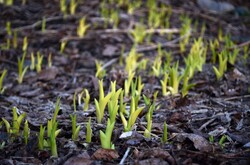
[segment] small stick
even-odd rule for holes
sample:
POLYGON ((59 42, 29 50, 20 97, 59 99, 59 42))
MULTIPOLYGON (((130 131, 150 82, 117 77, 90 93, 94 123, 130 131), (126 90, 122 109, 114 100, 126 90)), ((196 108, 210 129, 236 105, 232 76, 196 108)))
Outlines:
POLYGON ((129 153, 131 148, 129 147, 128 147, 124 155, 119 164, 121 165, 124 164, 125 161, 129 153))

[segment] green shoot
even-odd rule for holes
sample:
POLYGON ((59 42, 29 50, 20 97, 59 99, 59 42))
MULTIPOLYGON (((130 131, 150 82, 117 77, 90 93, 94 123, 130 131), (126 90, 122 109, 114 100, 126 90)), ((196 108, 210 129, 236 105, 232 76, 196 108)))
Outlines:
POLYGON ((0 77, 0 94, 3 94, 5 90, 5 87, 3 85, 3 81, 7 73, 7 71, 8 70, 4 69, 0 77))
POLYGON ((47 18, 43 17, 42 22, 41 31, 44 32, 46 31, 46 19, 47 18))
POLYGON ((195 86, 195 84, 189 84, 188 82, 190 78, 189 76, 190 76, 189 70, 190 66, 186 66, 186 67, 182 76, 183 82, 182 91, 181 89, 182 97, 185 97, 188 93, 189 89, 195 86))
POLYGON ((125 80, 124 85, 124 90, 126 98, 128 95, 129 97, 129 92, 132 81, 135 74, 134 72, 128 74, 128 79, 125 80))
POLYGON ((86 127, 87 130, 86 135, 86 141, 87 143, 91 143, 92 139, 92 135, 91 122, 91 117, 90 117, 86 127))
POLYGON ((112 124, 109 118, 107 124, 107 125, 105 133, 104 132, 100 130, 100 136, 101 144, 102 148, 107 149, 114 149, 114 144, 112 144, 111 140, 112 134, 114 127, 114 123, 115 125, 114 121, 112 124))
POLYGON ((79 22, 79 24, 77 30, 77 35, 81 38, 85 36, 87 29, 91 26, 87 24, 86 23, 86 17, 82 17, 79 22))
POLYGON ((48 58, 48 66, 49 68, 52 67, 52 53, 49 53, 48 58))
POLYGON ((119 23, 119 12, 117 10, 113 9, 111 9, 110 13, 110 17, 111 21, 113 24, 113 28, 117 28, 119 23))
POLYGON ((178 67, 179 65, 177 61, 174 66, 169 69, 169 77, 170 75, 169 88, 170 92, 174 95, 178 93, 178 90, 181 78, 183 77, 181 76, 179 76, 178 67))
POLYGON ((31 64, 30 65, 30 69, 33 70, 35 69, 35 61, 34 52, 32 52, 30 56, 31 64))
POLYGON ((135 27, 136 28, 132 31, 131 32, 132 35, 134 39, 135 44, 137 44, 142 43, 147 34, 146 31, 146 29, 144 25, 140 24, 136 24, 135 27))
POLYGON ((141 107, 136 109, 135 101, 135 97, 132 97, 131 100, 130 108, 130 112, 128 120, 128 122, 125 118, 122 112, 120 112, 120 116, 123 124, 124 126, 124 131, 127 132, 131 130, 138 116, 144 108, 145 107, 141 107))
POLYGON ((155 109, 155 103, 151 104, 153 105, 150 105, 148 112, 146 116, 147 123, 147 127, 144 132, 144 136, 147 138, 150 138, 151 136, 152 122, 152 118, 153 112, 155 109))
POLYGON ((233 65, 234 65, 238 55, 240 51, 240 49, 238 48, 234 48, 233 52, 231 53, 232 52, 227 52, 228 56, 228 62, 233 65))
POLYGON ((216 62, 217 54, 216 49, 220 48, 219 47, 219 42, 216 38, 212 43, 211 39, 209 43, 210 44, 210 48, 212 53, 212 63, 215 64, 216 62))
POLYGON ((126 65, 125 70, 126 70, 128 74, 132 74, 132 72, 134 72, 136 70, 138 63, 137 61, 138 59, 141 55, 139 53, 138 55, 134 46, 130 51, 127 57, 126 58, 126 65))
POLYGON ((67 15, 67 11, 66 0, 60 0, 60 10, 64 15, 65 17, 67 15))
POLYGON ((26 52, 28 47, 28 40, 26 35, 23 40, 23 47, 22 48, 23 52, 26 52))
POLYGON ((169 76, 166 72, 164 75, 164 79, 162 80, 160 80, 161 85, 162 89, 162 95, 165 96, 169 95, 170 93, 171 92, 167 92, 167 88, 168 78, 169 76))
POLYGON ((13 42, 12 40, 13 44, 13 48, 15 48, 16 49, 18 45, 17 38, 17 30, 14 30, 13 37, 13 42))
POLYGON ((168 140, 168 130, 167 125, 165 120, 163 128, 163 135, 161 140, 164 145, 168 140))
POLYGON ((38 140, 38 146, 39 150, 43 150, 44 148, 44 135, 46 127, 43 127, 41 123, 40 128, 40 130, 38 140))
POLYGON ((77 2, 75 0, 71 0, 70 3, 70 14, 73 15, 75 14, 75 11, 77 6, 77 2))
POLYGON ((96 60, 95 62, 96 66, 96 72, 95 76, 99 79, 102 79, 106 74, 106 70, 102 68, 102 63, 96 60))
POLYGON ((73 141, 77 141, 80 129, 80 125, 79 124, 76 128, 76 114, 72 115, 70 115, 70 116, 72 123, 72 139, 73 141))
POLYGON ((227 58, 224 58, 223 60, 223 54, 221 53, 218 55, 219 59, 219 68, 217 69, 214 65, 213 68, 216 75, 217 80, 221 79, 224 74, 224 73, 227 69, 227 58))
POLYGON ((213 144, 214 142, 214 136, 213 135, 209 135, 209 142, 213 144))
POLYGON ((95 98, 94 102, 95 101, 96 108, 97 122, 100 123, 101 123, 104 115, 104 111, 106 106, 112 95, 112 93, 107 94, 104 98, 104 96, 103 81, 101 80, 99 80, 99 100, 98 102, 95 98))
POLYGON ((28 66, 25 66, 24 70, 23 68, 25 59, 26 53, 23 53, 22 59, 18 58, 18 79, 17 79, 19 84, 21 84, 23 81, 24 76, 28 68, 28 66))
POLYGON ((186 48, 186 46, 189 42, 189 40, 191 33, 191 19, 186 16, 182 16, 180 19, 182 22, 182 26, 180 30, 180 36, 182 37, 187 36, 182 40, 180 40, 180 50, 181 52, 185 52, 186 48))
POLYGON ((87 89, 83 89, 85 90, 81 92, 78 96, 78 103, 80 106, 81 102, 81 98, 83 98, 84 102, 83 110, 86 111, 88 110, 89 105, 90 97, 89 93, 87 89), (86 98, 82 97, 84 92, 85 93, 85 97, 86 98))
POLYGON ((28 125, 28 121, 26 120, 24 124, 24 128, 23 133, 24 141, 26 145, 28 144, 28 140, 30 132, 29 126, 28 125))
POLYGON ((54 157, 58 157, 57 148, 56 140, 57 132, 58 131, 57 128, 58 123, 56 122, 55 122, 52 127, 51 133, 49 137, 50 143, 51 155, 54 157))
POLYGON ((61 41, 60 48, 60 53, 63 53, 66 46, 67 42, 68 41, 65 40, 61 41))
POLYGON ((40 52, 37 52, 37 58, 36 69, 37 73, 41 72, 41 67, 43 59, 43 55, 40 54, 40 52))
POLYGON ((226 141, 227 137, 228 136, 224 135, 220 138, 219 143, 220 147, 223 148, 224 148, 225 144, 225 139, 226 141))
POLYGON ((12 108, 13 116, 12 122, 13 126, 11 127, 8 121, 4 118, 2 118, 3 122, 4 122, 7 132, 7 133, 11 134, 15 134, 13 135, 17 136, 19 135, 20 126, 23 119, 25 118, 26 114, 27 113, 22 113, 19 117, 17 113, 17 108, 15 107, 12 108))

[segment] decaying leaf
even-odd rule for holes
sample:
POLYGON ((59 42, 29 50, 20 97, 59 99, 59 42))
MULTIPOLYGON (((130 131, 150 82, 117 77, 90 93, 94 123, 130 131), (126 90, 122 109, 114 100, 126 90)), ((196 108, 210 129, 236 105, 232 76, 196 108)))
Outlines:
POLYGON ((97 150, 92 156, 93 159, 100 160, 107 160, 109 161, 119 158, 119 156, 116 150, 110 149, 105 149, 101 148, 97 150))

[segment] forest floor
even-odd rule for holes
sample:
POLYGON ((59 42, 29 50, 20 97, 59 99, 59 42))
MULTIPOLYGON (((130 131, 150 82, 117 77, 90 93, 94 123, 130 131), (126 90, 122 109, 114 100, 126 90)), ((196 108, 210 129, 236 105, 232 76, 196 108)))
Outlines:
MULTIPOLYGON (((149 32, 143 41, 135 46, 136 53, 134 82, 139 75, 144 86, 137 107, 144 107, 130 132, 125 135, 121 117, 117 114, 111 142, 115 145, 115 149, 102 149, 100 138, 100 130, 105 131, 109 115, 106 109, 101 124, 97 122, 94 98, 99 99, 99 87, 96 75, 96 61, 100 62, 103 70, 103 84, 106 95, 110 89, 110 81, 116 81, 116 89, 123 88, 128 75, 126 66, 135 67, 128 64, 128 57, 135 41, 131 31, 138 23, 143 24, 149 29, 148 17, 149 11, 146 2, 129 14, 127 5, 119 5, 115 3, 105 5, 107 11, 113 10, 118 11, 119 22, 114 29, 115 23, 104 17, 101 13, 102 5, 98 0, 79 2, 76 8, 75 14, 64 16, 60 10, 60 0, 30 0, 25 4, 15 3, 11 6, 0 5, 0 74, 7 68, 7 73, 3 81, 4 91, 0 96, 0 117, 6 119, 12 125, 13 107, 17 107, 18 116, 25 112, 30 131, 28 142, 26 145, 23 138, 24 122, 20 123, 20 132, 18 137, 6 132, 6 124, 2 121, 0 125, 0 164, 70 164, 74 165, 83 164, 171 164, 250 164, 250 60, 248 56, 250 49, 246 50, 250 42, 250 21, 249 16, 239 16, 234 13, 216 14, 204 11, 193 1, 178 2, 156 1, 159 13, 162 5, 166 7, 165 17, 169 17, 169 27, 154 27, 153 32, 149 32), (163 95, 161 81, 164 77, 164 73, 156 74, 152 68, 157 62, 168 63, 172 68, 178 60, 179 64, 178 72, 181 76, 186 65, 185 61, 193 44, 200 36, 206 49, 206 59, 201 71, 195 71, 194 76, 188 80, 194 85, 184 97, 182 94, 183 80, 180 81, 179 90, 176 94, 163 95), (38 137, 40 129, 40 125, 47 126, 47 122, 53 117, 56 101, 60 97, 60 110, 57 117, 58 127, 61 131, 56 138, 58 157, 52 156, 49 148, 38 150, 38 137), (234 64, 227 63, 227 68, 221 78, 217 79, 212 66, 219 66, 218 56, 212 63, 212 53, 209 41, 219 40, 219 45, 214 52, 219 55, 225 47, 231 54, 235 49, 239 50, 238 55, 234 64), (28 44, 24 65, 29 67, 25 75, 22 83, 18 83, 18 58, 22 58, 23 52, 23 40, 27 36, 28 44), (180 51, 179 42, 185 39, 186 35, 179 35, 183 25, 182 16, 191 20, 189 41, 186 45, 186 50, 180 51), (152 128, 149 137, 145 137, 144 131, 147 127, 147 117, 149 106, 145 105, 143 95, 155 102, 155 108, 152 114, 152 128), (83 103, 77 101, 74 109, 74 94, 79 95, 86 88, 91 96, 87 111, 83 111, 83 103), (37 58, 37 52, 44 56, 40 73, 30 68, 32 51, 37 58), (70 114, 77 114, 77 124, 81 127, 77 141, 73 141, 70 114), (77 32, 79 21, 84 15, 89 26, 84 37, 78 37, 77 32), (91 143, 86 143, 86 126, 91 116, 92 139, 91 143), (164 121, 167 123, 167 141, 162 142, 164 121), (159 43, 163 52, 171 52, 169 57, 164 55, 159 58, 159 43), (229 35, 233 45, 228 46, 223 37, 229 35), (14 31, 17 35, 17 47, 13 45, 14 31), (8 34, 8 29, 5 24, 10 21, 12 32, 8 34), (6 46, 6 40, 12 41, 10 47, 6 46), (143 60, 147 60, 146 67, 142 68, 143 60), (67 43, 63 50, 62 43, 67 43), (46 25, 42 21, 44 17, 46 25)), ((131 95, 125 97, 126 109, 130 109, 131 95)), ((250 8, 249 3, 233 3, 250 8)), ((161 23, 166 24, 161 17, 161 23)))

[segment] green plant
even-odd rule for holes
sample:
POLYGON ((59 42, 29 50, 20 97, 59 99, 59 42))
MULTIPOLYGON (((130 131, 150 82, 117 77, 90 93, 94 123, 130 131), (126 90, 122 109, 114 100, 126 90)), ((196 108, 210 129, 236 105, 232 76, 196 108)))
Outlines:
POLYGON ((190 75, 189 71, 190 73, 189 69, 190 71, 190 66, 186 66, 185 70, 184 71, 182 77, 183 81, 182 90, 181 88, 182 97, 185 97, 188 93, 189 89, 190 89, 196 85, 194 84, 189 84, 190 75))
POLYGON ((169 95, 170 93, 171 92, 167 92, 167 85, 169 76, 166 72, 164 75, 164 79, 162 80, 160 80, 162 91, 162 95, 165 96, 169 95))
POLYGON ((57 126, 58 124, 59 123, 55 122, 52 127, 52 129, 49 137, 50 143, 51 155, 55 157, 59 157, 58 156, 57 150, 56 137, 58 134, 57 132, 59 131, 60 133, 60 130, 57 130, 57 126))
POLYGON ((181 52, 185 52, 186 48, 186 46, 189 42, 189 40, 191 33, 191 19, 189 17, 185 16, 181 16, 180 19, 182 23, 182 26, 180 30, 180 36, 182 37, 187 36, 184 39, 180 40, 179 44, 180 46, 180 50, 181 52))
POLYGON ((63 53, 66 46, 67 42, 68 41, 65 40, 61 41, 60 48, 60 53, 63 53))
POLYGON ((248 52, 249 50, 249 45, 247 45, 243 47, 243 52, 244 56, 243 54, 244 63, 246 64, 247 59, 249 56, 248 52))
POLYGON ((40 126, 40 130, 38 138, 38 148, 39 150, 43 150, 44 148, 44 135, 46 127, 43 127, 42 123, 40 126))
POLYGON ((213 135, 209 135, 209 142, 213 144, 214 142, 214 136, 213 135))
POLYGON ((64 15, 65 17, 67 14, 67 9, 66 0, 60 0, 60 10, 64 15))
POLYGON ((37 73, 41 72, 41 67, 42 69, 41 65, 42 67, 43 58, 43 54, 42 56, 38 50, 37 55, 37 62, 35 66, 36 66, 36 69, 37 73))
POLYGON ((98 81, 99 83, 99 100, 98 102, 95 98, 94 102, 95 100, 96 110, 97 122, 100 123, 101 123, 104 115, 104 111, 106 106, 112 95, 112 93, 110 93, 105 96, 104 97, 103 81, 104 80, 100 80, 98 81))
POLYGON ((128 11, 127 11, 129 15, 132 15, 133 14, 135 9, 140 7, 142 3, 141 1, 134 1, 127 3, 128 5, 128 11))
POLYGON ((47 18, 43 17, 42 22, 41 31, 44 32, 45 32, 46 28, 46 19, 47 18))
POLYGON ((48 59, 48 66, 49 68, 52 67, 52 53, 49 53, 48 57, 47 61, 48 59))
POLYGON ((213 68, 213 69, 216 75, 217 80, 221 79, 224 74, 224 73, 227 69, 227 57, 223 58, 223 56, 222 52, 218 55, 219 61, 219 66, 218 70, 214 65, 213 68))
POLYGON ((77 30, 77 35, 81 38, 85 36, 87 29, 91 26, 88 24, 86 24, 86 17, 82 17, 79 22, 79 24, 77 30))
POLYGON ((86 141, 87 143, 91 143, 92 139, 92 135, 91 122, 91 117, 90 117, 86 127, 87 130, 86 135, 86 141))
POLYGON ((150 138, 151 136, 152 122, 152 118, 153 112, 155 109, 155 102, 151 105, 150 106, 146 115, 147 125, 147 127, 144 132, 144 135, 146 138, 150 138))
POLYGON ((118 10, 112 9, 110 11, 110 19, 113 24, 113 28, 117 28, 119 23, 119 14, 118 10))
POLYGON ((76 114, 72 115, 70 115, 70 116, 72 123, 72 140, 75 141, 79 138, 78 137, 80 129, 80 125, 79 124, 76 128, 76 114))
POLYGON ((75 113, 76 111, 76 105, 77 107, 76 102, 76 96, 77 92, 75 90, 73 97, 73 108, 75 113))
POLYGON ((168 128, 165 120, 164 122, 163 131, 163 135, 161 140, 163 144, 164 143, 165 144, 168 140, 168 128))
POLYGON ((16 136, 20 135, 19 134, 21 123, 24 118, 25 118, 26 114, 26 113, 19 114, 21 115, 19 117, 17 113, 17 108, 15 107, 12 108, 13 115, 12 124, 12 128, 9 122, 4 118, 2 117, 3 122, 4 122, 7 132, 7 133, 12 134, 14 134, 16 136))
POLYGON ((96 66, 96 72, 95 76, 100 79, 102 79, 106 74, 106 70, 102 68, 102 63, 96 60, 95 62, 96 66))
POLYGON ((100 130, 100 139, 102 148, 107 149, 113 149, 115 148, 111 141, 112 134, 114 127, 115 122, 111 123, 110 119, 108 119, 105 133, 104 132, 100 130))
POLYGON ((24 51, 22 58, 20 58, 22 59, 18 58, 18 79, 17 79, 19 84, 21 84, 23 80, 23 78, 28 68, 28 66, 25 66, 25 68, 23 68, 26 54, 24 51))
POLYGON ((0 94, 3 94, 5 90, 5 87, 3 85, 3 81, 7 73, 7 71, 8 70, 4 69, 0 77, 0 94))
POLYGON ((135 101, 135 97, 132 97, 131 100, 130 106, 130 110, 128 120, 128 122, 121 111, 120 114, 120 116, 124 127, 124 131, 127 132, 131 130, 138 116, 144 108, 145 107, 141 107, 136 109, 135 101))
POLYGON ((225 139, 226 141, 227 137, 228 136, 224 135, 220 138, 218 145, 219 144, 221 148, 224 148, 225 144, 225 139))
POLYGON ((26 120, 24 124, 24 128, 23 133, 24 141, 26 145, 28 144, 28 140, 30 132, 29 126, 28 125, 28 121, 26 120))
POLYGON ((115 82, 111 82, 111 89, 112 89, 111 91, 112 95, 110 101, 108 103, 108 110, 110 118, 111 123, 114 123, 118 112, 119 107, 118 104, 118 99, 120 94, 122 90, 123 89, 120 89, 116 91, 116 82, 114 81, 115 82))
POLYGON ((129 78, 125 80, 124 85, 124 92, 126 97, 129 96, 129 92, 132 81, 135 74, 134 72, 129 72, 128 77, 129 78))
POLYGON ((76 0, 71 0, 70 3, 70 14, 73 15, 75 14, 75 9, 76 11, 77 4, 76 0))
POLYGON ((137 61, 141 55, 136 52, 136 49, 134 45, 133 48, 132 47, 128 55, 128 57, 127 55, 125 62, 126 60, 126 64, 125 69, 128 74, 131 75, 133 71, 134 72, 136 70, 138 63, 138 61, 137 61))
POLYGON ((34 52, 31 52, 30 59, 31 60, 30 69, 33 70, 35 69, 35 61, 34 52))
POLYGON ((26 52, 28 47, 28 39, 26 35, 23 40, 23 47, 22 48, 23 52, 26 52))
POLYGON ((78 104, 81 105, 81 99, 85 100, 84 101, 84 103, 83 110, 86 111, 87 111, 89 106, 90 97, 89 93, 87 89, 84 89, 78 96, 78 104), (85 99, 83 96, 84 92, 85 94, 85 99))
POLYGON ((178 70, 179 62, 177 61, 174 66, 172 66, 169 70, 169 78, 170 76, 169 84, 169 88, 168 88, 173 95, 177 94, 178 92, 179 87, 180 83, 180 81, 182 78, 182 76, 180 76, 178 70))
POLYGON ((216 50, 219 48, 219 43, 218 39, 216 39, 213 41, 210 40, 209 45, 210 43, 210 47, 212 54, 212 58, 211 59, 213 64, 217 63, 216 62, 217 54, 216 50))
POLYGON ((145 26, 141 24, 136 24, 135 27, 135 29, 131 31, 132 36, 133 36, 135 44, 139 44, 143 42, 143 41, 146 36, 147 35, 145 26))
POLYGON ((234 48, 233 52, 225 51, 228 53, 226 53, 228 56, 228 62, 233 65, 235 64, 237 57, 240 51, 240 49, 238 48, 234 48))

